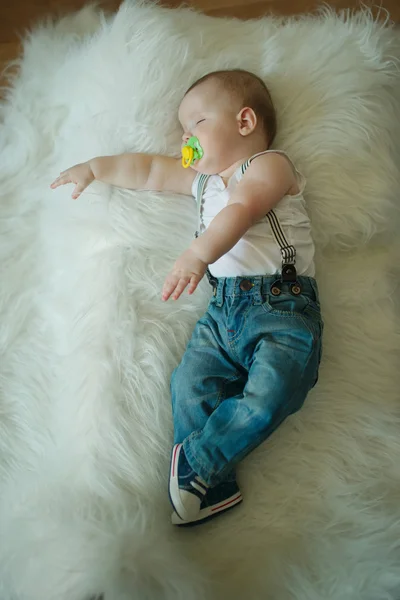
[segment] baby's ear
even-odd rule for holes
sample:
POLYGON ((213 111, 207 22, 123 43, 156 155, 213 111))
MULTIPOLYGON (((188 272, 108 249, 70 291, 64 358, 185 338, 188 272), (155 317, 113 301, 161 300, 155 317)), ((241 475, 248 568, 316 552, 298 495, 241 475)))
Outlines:
POLYGON ((239 132, 242 136, 246 136, 252 133, 256 129, 257 123, 257 117, 253 109, 249 107, 243 107, 237 115, 236 119, 238 124, 239 132))

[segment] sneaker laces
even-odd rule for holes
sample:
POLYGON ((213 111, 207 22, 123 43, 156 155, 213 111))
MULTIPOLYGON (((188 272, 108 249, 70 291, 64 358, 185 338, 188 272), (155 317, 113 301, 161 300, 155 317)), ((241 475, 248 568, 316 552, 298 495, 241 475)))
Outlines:
POLYGON ((190 485, 196 490, 204 496, 206 493, 209 487, 204 480, 197 475, 196 475, 194 479, 195 480, 190 481, 190 485))

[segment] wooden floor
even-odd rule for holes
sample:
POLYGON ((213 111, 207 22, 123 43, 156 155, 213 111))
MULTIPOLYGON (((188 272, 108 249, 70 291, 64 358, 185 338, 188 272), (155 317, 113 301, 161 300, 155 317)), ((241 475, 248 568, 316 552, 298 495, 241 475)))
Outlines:
MULTIPOLYGON (((50 14, 55 15, 78 9, 85 5, 87 0, 0 0, 0 86, 5 84, 1 74, 7 63, 19 55, 20 51, 19 36, 39 19, 50 14)), ((196 7, 206 13, 215 16, 234 16, 245 19, 258 17, 270 13, 288 15, 297 14, 314 10, 321 2, 313 0, 159 0, 162 5, 170 7, 176 7, 185 4, 196 7)), ((390 13, 392 19, 400 24, 400 0, 364 0, 365 4, 370 5, 374 2, 390 13)), ((349 8, 356 9, 360 6, 360 0, 331 0, 327 3, 337 9, 349 8)), ((115 11, 122 0, 100 0, 101 6, 106 10, 115 11)), ((373 8, 374 14, 379 12, 378 8, 373 8)), ((385 11, 381 11, 382 19, 385 15, 385 11)))

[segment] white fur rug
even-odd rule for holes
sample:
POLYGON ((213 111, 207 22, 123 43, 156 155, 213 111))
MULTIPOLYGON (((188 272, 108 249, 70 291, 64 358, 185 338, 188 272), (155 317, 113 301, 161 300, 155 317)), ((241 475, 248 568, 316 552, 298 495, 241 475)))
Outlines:
POLYGON ((250 22, 212 19, 186 10, 169 11, 140 2, 130 2, 109 20, 92 7, 55 23, 47 22, 26 40, 22 70, 1 109, 0 310, 0 600, 85 600, 99 592, 108 600, 397 600, 400 596, 400 490, 399 306, 396 302, 400 254, 394 238, 399 229, 399 40, 394 30, 373 23, 369 16, 341 18, 328 13, 289 22, 271 18, 250 22), (191 239, 196 217, 193 203, 189 198, 123 191, 96 183, 76 203, 70 199, 72 187, 51 191, 48 186, 60 170, 93 156, 131 150, 179 154, 180 134, 176 113, 181 96, 191 82, 211 69, 242 66, 268 79, 278 108, 280 125, 277 145, 287 150, 308 178, 307 199, 318 249, 318 274, 325 319, 325 349, 319 383, 300 412, 242 464, 239 473, 245 502, 228 516, 187 532, 171 527, 166 479, 172 435, 168 379, 210 294, 206 281, 193 297, 162 304, 160 288, 172 261, 191 239))

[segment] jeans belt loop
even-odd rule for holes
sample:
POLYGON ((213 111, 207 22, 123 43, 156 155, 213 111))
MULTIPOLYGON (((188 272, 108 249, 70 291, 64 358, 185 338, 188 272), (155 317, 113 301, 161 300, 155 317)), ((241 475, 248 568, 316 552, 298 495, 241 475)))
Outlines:
POLYGON ((263 293, 264 279, 265 278, 261 277, 255 283, 256 289, 254 290, 253 299, 253 305, 261 305, 263 302, 263 293))
POLYGON ((224 279, 217 279, 216 290, 216 304, 218 307, 222 307, 224 300, 224 279))

